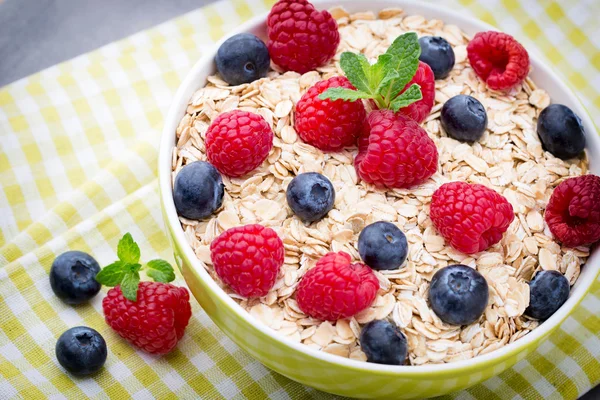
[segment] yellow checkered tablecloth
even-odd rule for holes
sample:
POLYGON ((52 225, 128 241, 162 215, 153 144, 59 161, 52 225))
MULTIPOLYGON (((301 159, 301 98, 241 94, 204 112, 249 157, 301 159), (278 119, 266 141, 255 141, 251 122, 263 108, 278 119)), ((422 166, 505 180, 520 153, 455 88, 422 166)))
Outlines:
MULTIPOLYGON (((0 89, 0 352, 0 398, 192 398, 328 398, 332 396, 302 386, 266 369, 247 355, 219 331, 194 301, 194 315, 182 341, 173 353, 158 359, 137 351, 111 331, 103 321, 100 294, 88 305, 73 307, 63 304, 52 294, 47 275, 54 257, 70 248, 92 253, 103 266, 114 260, 117 240, 129 230, 141 246, 144 256, 173 259, 163 229, 158 195, 156 162, 160 131, 174 92, 195 61, 216 40, 246 19, 269 9, 270 0, 228 0, 188 14, 0 89), (73 379, 60 369, 54 355, 54 344, 63 331, 75 325, 88 325, 102 332, 110 349, 106 366, 100 374, 88 379, 73 379)), ((474 15, 517 37, 530 49, 537 48, 575 90, 600 127, 600 2, 596 0, 553 1, 541 0, 460 0, 442 2, 474 15)), ((472 388, 449 397, 461 399, 558 398, 573 399, 600 382, 600 280, 578 309, 538 351, 503 374, 472 388)))

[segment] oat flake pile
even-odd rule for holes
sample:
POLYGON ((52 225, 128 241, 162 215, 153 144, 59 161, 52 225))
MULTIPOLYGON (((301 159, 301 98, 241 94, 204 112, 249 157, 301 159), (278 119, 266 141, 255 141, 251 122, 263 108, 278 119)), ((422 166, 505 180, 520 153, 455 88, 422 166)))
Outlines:
POLYGON ((184 165, 199 160, 205 160, 205 134, 212 120, 222 112, 238 109, 259 114, 270 124, 275 135, 271 152, 261 167, 241 178, 224 177, 225 193, 222 209, 210 219, 197 221, 180 218, 187 240, 216 282, 255 318, 290 339, 329 353, 358 360, 367 360, 358 343, 361 326, 375 319, 387 319, 394 322, 408 338, 409 364, 441 363, 467 359, 493 351, 522 337, 538 326, 539 322, 522 316, 529 303, 529 282, 536 271, 559 270, 573 285, 589 253, 588 247, 561 248, 544 223, 543 213, 553 189, 566 178, 587 174, 587 159, 565 162, 544 151, 536 131, 537 115, 551 102, 548 94, 528 78, 508 94, 491 90, 476 76, 467 59, 466 47, 470 38, 456 26, 414 15, 407 16, 399 9, 382 10, 377 16, 369 12, 350 15, 341 8, 329 10, 338 22, 341 41, 334 59, 324 66, 304 74, 270 71, 267 77, 250 83, 231 87, 217 76, 208 77, 209 83, 192 96, 186 113, 177 129, 177 145, 173 152, 173 179, 184 165), (387 49, 395 38, 408 31, 445 38, 453 47, 457 61, 449 76, 436 82, 435 105, 423 125, 439 152, 439 170, 425 183, 409 189, 380 190, 358 179, 353 163, 356 149, 325 153, 300 140, 294 128, 294 109, 303 94, 317 81, 344 74, 339 66, 339 56, 343 51, 362 52, 372 62, 387 49), (360 262, 357 246, 358 235, 364 227, 376 221, 388 221, 395 224, 407 235, 409 254, 401 270, 374 271, 381 287, 372 306, 354 317, 331 323, 307 317, 300 309, 294 297, 300 278, 327 252, 345 251, 360 262), (429 206, 433 192, 441 185, 452 180, 483 184, 506 197, 515 211, 515 218, 500 242, 483 252, 468 256, 453 249, 436 232, 429 217, 429 206), (249 300, 237 295, 219 280, 211 266, 210 243, 227 228, 255 223, 273 228, 284 241, 285 261, 274 286, 267 296, 249 300), (429 283, 435 271, 458 262, 476 268, 486 279, 490 288, 489 304, 479 322, 463 327, 445 324, 432 312, 427 301, 429 283), (306 225, 293 215, 286 201, 286 188, 295 175, 305 172, 320 172, 332 181, 336 192, 335 206, 322 221, 306 225), (447 100, 459 94, 472 95, 484 105, 488 115, 488 127, 482 139, 471 145, 447 137, 440 125, 440 110, 447 100))

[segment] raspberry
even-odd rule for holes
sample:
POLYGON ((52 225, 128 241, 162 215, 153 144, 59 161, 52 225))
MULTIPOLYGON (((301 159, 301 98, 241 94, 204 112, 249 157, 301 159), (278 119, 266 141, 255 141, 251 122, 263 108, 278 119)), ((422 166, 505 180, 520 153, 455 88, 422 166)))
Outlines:
POLYGON ((273 229, 256 224, 231 228, 225 231, 212 242, 210 248, 212 261, 216 272, 223 282, 227 284, 238 294, 245 297, 261 297, 266 295, 273 286, 284 261, 284 249, 282 241, 273 229))
POLYGON ((182 337, 191 316, 191 310, 188 289, 170 284, 157 282, 141 282, 138 287, 136 303, 123 297, 120 286, 115 287, 109 290, 102 303, 106 322, 122 337, 143 350, 152 354, 165 354, 171 351, 182 337))
POLYGON ((573 247, 592 244, 600 239, 600 177, 593 175, 587 175, 565 179, 555 188, 547 205, 545 215, 545 220, 554 236, 566 246, 573 247))
POLYGON ((262 116, 241 110, 234 110, 220 114, 214 119, 207 131, 205 140, 207 158, 221 173, 233 177, 242 176, 260 166, 267 157, 273 145, 273 133, 271 128, 262 116))
POLYGON ((360 178, 377 186, 383 186, 391 188, 406 188, 424 182, 437 171, 438 154, 435 144, 417 122, 403 115, 395 113, 390 110, 377 110, 370 113, 363 127, 363 131, 359 141, 359 153, 355 160, 355 167, 360 178))
POLYGON ((471 184, 464 182, 451 182, 443 185, 434 192, 430 208, 430 217, 438 232, 456 249, 464 253, 469 254, 480 252, 499 242, 514 218, 514 214, 512 206, 503 196, 491 189, 479 184, 471 184))
POLYGON ((419 84, 423 98, 417 102, 413 103, 406 107, 399 110, 399 113, 407 116, 420 123, 424 121, 432 110, 435 98, 435 78, 432 70, 429 65, 419 60, 419 66, 414 76, 401 92, 402 93, 413 84, 419 84))
POLYGON ((313 268, 308 270, 300 282, 296 294, 296 299, 301 310, 306 314, 314 318, 330 321, 335 321, 342 318, 348 318, 368 308, 374 302, 379 286, 379 282, 371 269, 362 263, 351 264, 351 256, 344 252, 330 252, 321 258, 313 268))
POLYGON ((302 74, 313 70, 327 63, 335 54, 340 41, 337 23, 328 11, 317 11, 312 4, 305 0, 280 0, 272 8, 267 18, 268 32, 268 40, 267 44, 272 61, 286 71, 294 71, 302 74))
POLYGON ((527 77, 529 70, 529 57, 527 52, 524 47, 511 36, 504 33, 491 31, 477 33, 474 38, 470 41, 467 47, 468 56, 470 64, 478 76, 485 81, 488 87, 495 90, 507 90, 520 83, 527 77))
POLYGON ((317 97, 329 88, 334 87, 344 87, 350 89, 355 89, 346 77, 337 76, 315 83, 302 97, 296 106, 296 112, 295 127, 302 140, 324 151, 338 151, 345 147, 355 145, 357 137, 360 133, 366 114, 362 101, 351 102, 342 100, 321 100, 317 97))

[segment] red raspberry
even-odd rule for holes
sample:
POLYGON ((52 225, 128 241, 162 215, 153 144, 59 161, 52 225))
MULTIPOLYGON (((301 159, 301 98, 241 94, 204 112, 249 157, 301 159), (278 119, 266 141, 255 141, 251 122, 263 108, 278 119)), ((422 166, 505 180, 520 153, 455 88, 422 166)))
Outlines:
POLYGON ((138 287, 137 301, 134 302, 124 297, 119 286, 110 289, 102 302, 106 323, 114 329, 119 335, 146 352, 153 354, 165 354, 171 351, 182 337, 191 316, 191 309, 188 290, 183 287, 178 287, 171 284, 156 282, 141 282, 138 287))
POLYGON ((328 62, 335 54, 340 41, 337 23, 328 11, 317 11, 312 4, 305 0, 280 0, 272 8, 267 18, 268 32, 268 47, 270 56, 273 62, 285 70, 291 70, 302 74, 314 70, 328 62))
POLYGON ((512 206, 503 196, 491 189, 479 184, 471 184, 464 182, 451 182, 443 185, 434 192, 430 208, 430 217, 438 232, 456 249, 464 253, 469 254, 480 252, 499 242, 514 218, 514 214, 512 206))
POLYGON ((406 188, 424 182, 437 171, 438 154, 435 144, 417 122, 403 115, 395 113, 390 110, 377 110, 370 113, 364 125, 362 135, 359 141, 359 153, 355 160, 355 167, 359 176, 364 180, 377 186, 383 186, 391 188, 406 188))
POLYGON ((575 247, 591 244, 600 240, 600 177, 593 175, 585 175, 564 180, 553 191, 545 213, 545 220, 554 236, 566 246, 575 247))
POLYGON ((350 89, 355 89, 346 77, 337 76, 315 83, 302 97, 296 106, 295 128, 302 140, 324 151, 338 151, 345 147, 356 145, 356 140, 360 133, 366 114, 362 101, 351 102, 340 100, 335 101, 318 99, 319 95, 331 87, 344 87, 350 89))
POLYGON ((488 87, 495 90, 507 90, 520 83, 526 78, 529 72, 529 57, 527 52, 524 47, 511 36, 504 33, 491 31, 477 33, 474 38, 470 41, 467 47, 468 56, 470 64, 478 76, 485 81, 488 87))
POLYGON ((281 267, 284 261, 284 249, 282 241, 273 229, 256 224, 231 228, 224 232, 210 244, 211 258, 216 272, 223 282, 227 284, 238 294, 245 297, 264 297, 274 285, 281 267))
POLYGON ((419 60, 419 65, 417 71, 412 79, 401 92, 402 93, 413 84, 418 84, 421 88, 423 98, 417 102, 413 103, 406 107, 399 110, 400 113, 409 117, 420 123, 425 120, 433 108, 435 99, 435 78, 432 70, 429 65, 419 60))
POLYGON ((368 308, 374 301, 379 287, 379 283, 371 268, 361 263, 351 264, 351 256, 344 252, 330 252, 321 258, 313 268, 307 271, 297 287, 296 299, 301 310, 306 314, 314 318, 330 321, 334 321, 344 318, 348 318, 368 308))
POLYGON ((243 176, 261 165, 267 157, 273 145, 273 133, 271 128, 262 116, 246 111, 234 110, 220 114, 214 119, 207 131, 205 143, 207 158, 221 173, 233 177, 243 176))

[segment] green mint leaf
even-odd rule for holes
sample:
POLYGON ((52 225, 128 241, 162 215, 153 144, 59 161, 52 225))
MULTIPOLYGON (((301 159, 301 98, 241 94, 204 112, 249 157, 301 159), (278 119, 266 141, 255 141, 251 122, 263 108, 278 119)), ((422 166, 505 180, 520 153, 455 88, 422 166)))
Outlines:
POLYGON ((140 259, 140 249, 136 242, 133 239, 130 233, 126 233, 121 239, 118 244, 117 253, 119 259, 125 263, 134 264, 138 263, 140 259))
POLYGON ((126 298, 132 301, 137 301, 137 293, 138 287, 140 280, 140 276, 138 271, 129 270, 125 273, 121 282, 121 290, 125 298, 126 298))
POLYGON ((377 89, 377 94, 385 99, 387 104, 389 101, 388 97, 391 92, 391 88, 394 81, 400 77, 397 71, 389 71, 388 73, 382 81, 380 85, 377 89))
POLYGON ((399 59, 407 58, 407 55, 416 54, 416 58, 420 57, 421 50, 420 46, 418 42, 418 35, 414 32, 407 32, 397 37, 386 51, 386 54, 390 54, 399 59))
POLYGON ((134 264, 126 264, 125 267, 126 273, 127 271, 131 272, 136 273, 140 271, 142 267, 142 265, 138 263, 134 264))
POLYGON ((375 64, 371 65, 366 58, 361 54, 360 60, 366 77, 368 81, 369 86, 369 90, 364 91, 374 96, 377 94, 377 91, 382 81, 385 77, 388 69, 389 59, 388 61, 389 56, 381 55, 375 64))
POLYGON ((422 99, 422 95, 419 84, 412 84, 407 90, 393 100, 390 105, 390 109, 396 112, 400 109, 405 107, 413 103, 422 99))
POLYGON ((389 75, 394 73, 393 68, 393 56, 386 54, 381 54, 378 58, 376 63, 370 66, 369 72, 367 75, 371 86, 374 90, 377 94, 381 87, 387 79, 385 78, 389 75))
POLYGON ((121 283, 122 280, 125 273, 125 264, 121 261, 117 261, 105 267, 96 275, 95 280, 99 283, 105 286, 112 287, 116 286, 121 283))
POLYGON ((163 282, 167 283, 173 281, 175 278, 173 267, 167 261, 160 259, 156 259, 148 262, 147 267, 146 274, 156 282, 163 282))
POLYGON ((393 61, 390 68, 398 73, 398 77, 389 81, 388 85, 388 90, 382 90, 382 95, 389 101, 395 98, 411 80, 414 76, 418 67, 421 50, 416 33, 410 32, 397 37, 385 53, 393 56, 393 61))
MULTIPOLYGON (((381 55, 375 64, 371 65, 366 57, 362 54, 357 54, 349 52, 344 52, 341 57, 340 64, 350 82, 356 87, 358 91, 369 94, 371 99, 377 96, 380 87, 383 81, 389 82, 389 80, 397 77, 396 71, 391 70, 395 67, 393 63, 394 57, 391 55, 381 55)), ((361 98, 369 98, 361 95, 361 98)))
POLYGON ((320 94, 318 98, 322 100, 329 99, 333 101, 338 100, 355 101, 361 99, 368 99, 373 97, 368 93, 340 87, 333 87, 320 94))
POLYGON ((371 89, 366 74, 370 66, 365 56, 361 54, 357 54, 350 52, 345 52, 341 54, 340 65, 349 81, 360 91, 370 93, 371 89))

